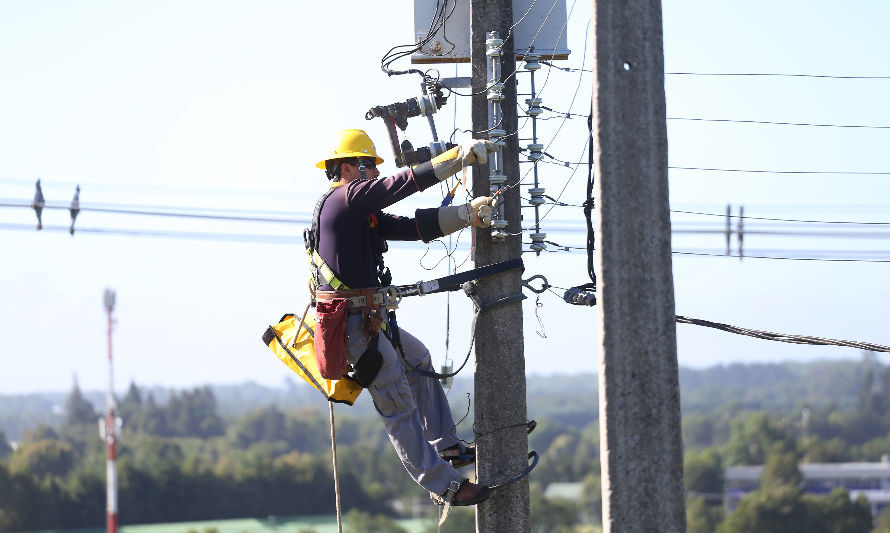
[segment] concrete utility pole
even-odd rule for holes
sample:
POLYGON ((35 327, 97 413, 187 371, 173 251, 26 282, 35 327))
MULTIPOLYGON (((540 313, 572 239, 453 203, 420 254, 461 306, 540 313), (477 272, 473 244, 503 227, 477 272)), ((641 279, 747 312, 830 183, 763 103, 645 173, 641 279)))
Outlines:
MULTIPOLYGON (((485 311, 478 319, 475 338, 475 425, 477 432, 477 477, 481 483, 494 484, 510 478, 526 467, 528 450, 525 370, 521 302, 515 302, 485 311)), ((501 39, 505 39, 500 60, 501 81, 508 77, 500 106, 503 119, 498 128, 508 133, 516 132, 518 127, 516 99, 514 39, 509 30, 513 20, 511 0, 472 0, 470 4, 472 88, 472 127, 475 133, 490 130, 487 99, 486 38, 488 32, 497 31, 501 39)), ((521 533, 530 531, 528 481, 524 479, 498 491, 490 499, 476 507, 476 527, 479 532, 521 533)), ((500 242, 492 242, 489 230, 477 230, 475 264, 479 266, 521 257, 522 244, 520 235, 508 236, 500 242)), ((478 281, 478 292, 482 302, 490 302, 502 297, 521 294, 521 272, 516 270, 478 281)), ((508 135, 499 160, 500 169, 507 178, 505 185, 515 184, 519 180, 518 140, 516 135, 508 135)), ((513 188, 503 195, 503 218, 508 221, 507 233, 520 233, 520 198, 518 188, 513 188)), ((488 168, 476 165, 473 170, 473 196, 490 195, 488 168)), ((488 138, 488 133, 477 133, 473 137, 488 138)))
POLYGON ((601 329, 599 384, 603 513, 604 532, 645 532, 680 533, 686 530, 685 518, 679 388, 671 256, 661 0, 593 0, 594 31, 593 116, 598 302, 597 311, 601 329))

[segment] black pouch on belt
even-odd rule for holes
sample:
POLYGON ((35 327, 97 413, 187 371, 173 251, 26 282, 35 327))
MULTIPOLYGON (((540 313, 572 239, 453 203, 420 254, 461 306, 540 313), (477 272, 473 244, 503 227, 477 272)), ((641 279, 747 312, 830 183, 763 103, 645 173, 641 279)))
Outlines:
POLYGON ((349 373, 346 377, 350 379, 364 388, 367 388, 374 381, 382 366, 383 358, 382 354, 379 350, 379 334, 371 338, 365 351, 353 367, 353 372, 349 373))

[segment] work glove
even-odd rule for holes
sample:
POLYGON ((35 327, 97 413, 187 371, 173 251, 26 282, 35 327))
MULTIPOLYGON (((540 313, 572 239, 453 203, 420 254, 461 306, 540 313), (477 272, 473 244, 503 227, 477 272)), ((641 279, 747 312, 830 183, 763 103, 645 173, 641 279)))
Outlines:
MULTIPOLYGON (((497 146, 492 141, 475 139, 465 143, 462 145, 451 149, 440 155, 433 158, 430 162, 437 180, 441 181, 451 176, 470 165, 477 163, 487 164, 488 154, 497 151, 497 146)), ((422 189, 429 186, 425 185, 422 189)))
POLYGON ((458 155, 464 168, 475 163, 487 164, 489 153, 497 152, 497 146, 493 141, 474 139, 458 147, 458 155))
POLYGON ((487 196, 482 196, 474 199, 468 203, 470 217, 474 222, 477 227, 484 228, 490 227, 492 219, 492 211, 496 201, 492 198, 487 196))
POLYGON ((477 227, 486 228, 491 226, 493 198, 486 196, 482 196, 474 199, 469 203, 458 206, 448 206, 439 208, 438 213, 438 218, 439 226, 442 231, 443 235, 447 235, 469 226, 474 223, 477 227))

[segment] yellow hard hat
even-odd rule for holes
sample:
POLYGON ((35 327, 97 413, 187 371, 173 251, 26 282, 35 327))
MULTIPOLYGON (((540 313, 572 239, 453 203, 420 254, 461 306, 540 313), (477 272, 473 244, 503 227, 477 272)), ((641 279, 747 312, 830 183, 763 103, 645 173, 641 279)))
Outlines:
POLYGON ((357 129, 346 129, 336 134, 331 142, 334 147, 333 153, 321 161, 317 163, 317 167, 325 170, 327 161, 337 159, 359 157, 374 157, 377 165, 384 161, 377 153, 374 145, 370 138, 365 131, 357 129))

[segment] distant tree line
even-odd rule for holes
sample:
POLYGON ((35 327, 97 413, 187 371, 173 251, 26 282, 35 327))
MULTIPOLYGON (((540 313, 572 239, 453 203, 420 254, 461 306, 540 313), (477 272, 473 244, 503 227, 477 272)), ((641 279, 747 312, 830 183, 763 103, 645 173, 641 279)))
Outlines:
MULTIPOLYGON (((866 505, 841 489, 829 495, 808 495, 801 489, 799 464, 810 462, 877 461, 890 452, 890 369, 868 354, 861 362, 723 367, 685 375, 683 428, 688 532, 890 532, 890 510, 873 521, 866 505), (762 487, 743 500, 736 511, 727 517, 723 502, 723 477, 726 466, 765 464, 762 487)), ((272 403, 222 413, 214 390, 204 387, 181 391, 162 391, 163 403, 133 383, 117 403, 124 425, 118 456, 120 516, 123 524, 328 513, 334 512, 329 429, 325 403, 298 400, 272 403)), ((29 428, 19 439, 15 450, 0 430, 0 531, 60 529, 103 525, 105 501, 105 448, 98 435, 97 411, 75 384, 66 399, 56 423, 29 428)), ((600 473, 595 384, 588 375, 569 379, 573 387, 558 388, 558 380, 529 381, 529 413, 539 423, 528 444, 541 455, 540 463, 529 478, 533 533, 589 533, 601 517, 600 473), (581 482, 583 496, 577 501, 544 498, 546 487, 556 481, 581 482)), ((389 501, 427 497, 406 474, 376 416, 364 416, 370 405, 337 410, 338 453, 344 508, 352 510, 346 531, 397 531, 389 501)), ((465 531, 473 521, 471 510, 454 509, 442 532, 465 531)), ((259 402, 263 391, 255 386, 250 389, 250 402, 259 402)), ((464 438, 470 439, 472 420, 462 424, 464 438)), ((230 389, 226 404, 235 404, 239 393, 230 389)))
POLYGON ((873 524, 869 503, 862 497, 852 501, 848 490, 837 488, 829 495, 806 494, 798 464, 807 463, 865 461, 877 462, 890 452, 890 368, 880 364, 868 353, 859 369, 854 401, 845 409, 830 396, 819 406, 801 402, 789 412, 781 413, 748 410, 735 401, 711 412, 691 414, 682 418, 685 449, 685 482, 687 493, 688 533, 738 533, 754 531, 762 533, 866 533, 871 532, 890 533, 890 508, 884 510, 873 524), (764 465, 760 488, 744 498, 732 514, 724 516, 724 468, 736 465, 764 465))
MULTIPOLYGON (((334 512, 329 441, 324 419, 313 413, 284 413, 273 406, 226 424, 216 412, 214 397, 208 388, 198 388, 171 396, 165 405, 157 405, 150 396, 143 401, 137 386, 133 385, 119 404, 119 411, 127 422, 118 452, 119 505, 121 524, 129 524, 276 515, 321 514, 334 512)), ((14 452, 3 434, 0 439, 0 531, 55 529, 101 526, 105 519, 105 446, 98 435, 98 415, 76 385, 65 402, 63 422, 59 428, 41 426, 28 432, 14 452)), ((383 502, 368 493, 352 471, 345 469, 341 472, 341 490, 344 506, 369 512, 387 512, 383 502)), ((344 432, 342 452, 347 456, 361 430, 344 432)))
MULTIPOLYGON (((163 405, 133 383, 116 405, 125 425, 118 446, 118 483, 121 524, 159 523, 194 520, 334 513, 335 509, 328 418, 314 408, 284 410, 271 405, 226 420, 219 415, 213 393, 206 386, 170 394, 163 405)), ((105 446, 98 434, 98 413, 76 384, 66 399, 59 427, 42 425, 26 432, 15 451, 0 433, 0 531, 60 529, 101 526, 105 519, 105 446)), ((598 521, 599 497, 598 434, 595 421, 581 430, 542 418, 530 442, 543 456, 532 480, 532 503, 540 531, 579 532, 588 530, 574 528, 582 513, 588 522, 598 521), (547 483, 558 480, 584 482, 583 502, 549 501, 542 496, 547 483)), ((337 419, 338 455, 343 508, 351 511, 352 531, 380 531, 394 524, 389 500, 428 497, 405 473, 377 417, 353 417, 343 410, 337 419)))

